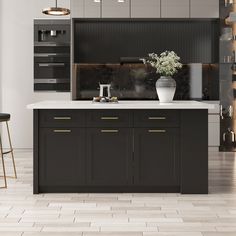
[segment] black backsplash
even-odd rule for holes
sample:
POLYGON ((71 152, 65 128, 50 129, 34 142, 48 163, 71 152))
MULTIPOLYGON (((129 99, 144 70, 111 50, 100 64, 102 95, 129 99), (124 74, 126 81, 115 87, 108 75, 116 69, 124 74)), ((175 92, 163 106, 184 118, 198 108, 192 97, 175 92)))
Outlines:
MULTIPOLYGON (((75 64, 74 68, 76 80, 76 97, 73 99, 85 99, 83 100, 91 99, 99 94, 99 83, 105 83, 103 84, 112 83, 112 96, 117 96, 120 100, 125 99, 151 99, 149 100, 157 99, 157 94, 155 88, 156 81, 159 77, 152 67, 141 64, 123 64, 125 65, 117 64, 75 64)), ((218 65, 207 64, 205 65, 200 65, 200 69, 197 74, 191 73, 192 69, 195 65, 184 65, 183 67, 174 77, 177 83, 177 89, 174 100, 187 100, 191 99, 204 100, 216 100, 219 98, 218 73, 218 65), (202 88, 198 88, 196 93, 196 89, 194 89, 194 85, 197 82, 202 88)))

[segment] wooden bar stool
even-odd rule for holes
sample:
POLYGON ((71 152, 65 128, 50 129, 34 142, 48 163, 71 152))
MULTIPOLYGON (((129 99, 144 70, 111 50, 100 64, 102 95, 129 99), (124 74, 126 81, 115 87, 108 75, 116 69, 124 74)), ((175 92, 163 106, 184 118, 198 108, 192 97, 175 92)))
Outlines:
POLYGON ((0 176, 4 178, 4 183, 6 184, 2 187, 0 187, 1 188, 7 188, 7 177, 10 178, 17 178, 16 167, 14 157, 12 145, 10 134, 8 123, 8 122, 10 119, 10 114, 0 113, 0 123, 6 123, 7 130, 9 143, 10 147, 10 151, 3 152, 2 140, 1 133, 0 134, 0 157, 2 164, 3 172, 3 176, 0 176), (6 155, 7 154, 11 154, 13 164, 14 172, 15 177, 7 176, 6 174, 5 163, 4 159, 4 155, 6 155))

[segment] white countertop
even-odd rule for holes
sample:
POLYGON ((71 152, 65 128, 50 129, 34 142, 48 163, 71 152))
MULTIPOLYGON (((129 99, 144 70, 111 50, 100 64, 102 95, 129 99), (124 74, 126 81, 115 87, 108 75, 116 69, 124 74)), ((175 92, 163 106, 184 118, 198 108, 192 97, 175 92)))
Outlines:
POLYGON ((175 101, 172 103, 164 104, 160 104, 158 100, 154 101, 119 101, 119 103, 92 103, 92 101, 44 101, 28 105, 27 108, 30 109, 214 109, 214 104, 209 104, 201 102, 193 101, 175 101))

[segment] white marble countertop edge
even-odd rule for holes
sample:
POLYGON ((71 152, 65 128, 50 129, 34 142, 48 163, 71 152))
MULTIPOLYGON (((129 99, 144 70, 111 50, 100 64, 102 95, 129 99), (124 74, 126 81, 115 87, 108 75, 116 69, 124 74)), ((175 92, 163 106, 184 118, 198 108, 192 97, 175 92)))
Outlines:
POLYGON ((119 103, 115 104, 92 103, 91 101, 44 101, 31 104, 27 105, 27 108, 32 110, 37 109, 85 109, 83 110, 90 109, 144 109, 214 109, 216 105, 212 104, 209 104, 204 102, 192 101, 175 101, 172 103, 164 104, 160 104, 159 101, 155 100, 153 101, 120 101, 119 103))

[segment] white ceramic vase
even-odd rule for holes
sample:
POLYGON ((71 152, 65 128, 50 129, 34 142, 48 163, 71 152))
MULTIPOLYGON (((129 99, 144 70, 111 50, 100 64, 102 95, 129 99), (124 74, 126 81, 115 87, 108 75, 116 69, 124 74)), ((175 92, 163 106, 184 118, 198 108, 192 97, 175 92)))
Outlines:
POLYGON ((175 94, 176 88, 176 82, 172 77, 168 76, 162 76, 157 80, 156 85, 156 89, 157 93, 160 103, 172 103, 175 94))

